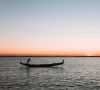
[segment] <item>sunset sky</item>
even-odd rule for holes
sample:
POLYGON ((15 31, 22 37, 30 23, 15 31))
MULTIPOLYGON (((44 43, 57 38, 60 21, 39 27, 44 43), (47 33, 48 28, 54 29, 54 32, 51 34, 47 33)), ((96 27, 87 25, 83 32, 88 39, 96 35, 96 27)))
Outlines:
POLYGON ((50 55, 56 56, 54 55, 61 56, 73 56, 80 55, 84 56, 84 55, 88 56, 95 55, 100 55, 100 0, 0 0, 0 54, 1 56, 6 55, 31 55, 35 56, 42 55, 50 55))

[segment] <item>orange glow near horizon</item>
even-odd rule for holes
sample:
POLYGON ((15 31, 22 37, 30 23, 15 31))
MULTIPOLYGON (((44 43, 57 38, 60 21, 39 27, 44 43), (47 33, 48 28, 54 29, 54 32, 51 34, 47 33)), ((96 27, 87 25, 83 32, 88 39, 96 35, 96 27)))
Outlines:
POLYGON ((94 56, 100 56, 100 50, 99 52, 95 52, 90 55, 94 56))
POLYGON ((68 48, 60 48, 59 46, 55 47, 51 46, 52 47, 45 47, 45 46, 41 48, 39 47, 35 48, 37 47, 32 48, 34 47, 28 47, 22 46, 24 47, 19 47, 15 46, 17 47, 14 47, 10 48, 12 47, 8 48, 1 48, 0 52, 0 56, 100 56, 100 52, 96 48, 96 51, 90 48, 91 49, 83 48, 85 49, 81 48, 77 48, 79 47, 74 48, 73 46, 73 48, 71 47, 67 49, 68 48))
POLYGON ((52 50, 36 50, 38 51, 34 50, 35 51, 29 50, 9 50, 5 51, 7 50, 3 51, 4 50, 0 51, 0 56, 100 56, 100 52, 95 53, 97 52, 93 53, 90 53, 92 54, 88 53, 79 51, 59 51, 61 50, 58 51, 54 50, 56 51, 52 50))

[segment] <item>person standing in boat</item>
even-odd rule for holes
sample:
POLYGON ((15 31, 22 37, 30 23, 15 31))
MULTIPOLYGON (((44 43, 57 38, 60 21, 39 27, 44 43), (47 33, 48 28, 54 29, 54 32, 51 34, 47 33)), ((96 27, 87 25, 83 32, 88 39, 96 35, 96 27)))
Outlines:
POLYGON ((31 60, 30 58, 29 58, 28 58, 27 63, 28 65, 31 60))

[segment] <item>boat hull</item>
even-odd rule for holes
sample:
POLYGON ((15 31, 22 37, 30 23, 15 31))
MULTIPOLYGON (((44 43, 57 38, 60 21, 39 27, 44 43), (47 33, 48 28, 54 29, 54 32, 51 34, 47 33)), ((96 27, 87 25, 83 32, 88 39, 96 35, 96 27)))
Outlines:
POLYGON ((30 64, 24 63, 20 61, 20 64, 25 66, 32 67, 49 67, 61 65, 64 63, 64 59, 62 62, 58 63, 46 64, 30 64))

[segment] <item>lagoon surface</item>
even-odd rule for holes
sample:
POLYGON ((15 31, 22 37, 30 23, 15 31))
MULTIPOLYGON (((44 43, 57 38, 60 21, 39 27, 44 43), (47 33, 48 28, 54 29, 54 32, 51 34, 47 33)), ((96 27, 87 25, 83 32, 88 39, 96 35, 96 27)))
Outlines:
POLYGON ((64 65, 56 66, 57 67, 41 68, 30 68, 20 65, 19 61, 26 62, 26 61, 28 57, 0 57, 0 90, 100 90, 100 57, 29 57, 31 58, 31 62, 29 63, 36 63, 34 64, 45 63, 51 63, 58 62, 62 61, 63 58, 65 61, 64 65))

